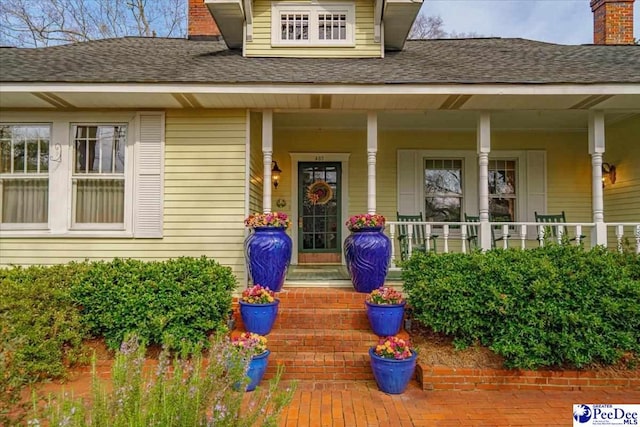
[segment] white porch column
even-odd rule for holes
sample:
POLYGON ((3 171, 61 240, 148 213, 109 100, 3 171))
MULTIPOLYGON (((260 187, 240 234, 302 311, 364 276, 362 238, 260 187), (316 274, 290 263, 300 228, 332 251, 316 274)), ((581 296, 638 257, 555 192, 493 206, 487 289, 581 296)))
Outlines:
POLYGON ((488 167, 490 148, 490 141, 491 137, 490 132, 490 114, 487 112, 481 112, 478 118, 477 125, 477 148, 479 167, 478 195, 479 197, 478 203, 479 213, 479 243, 482 251, 491 249, 491 231, 489 221, 489 200, 488 177, 488 167))
POLYGON ((263 213, 271 213, 271 171, 273 147, 273 110, 264 110, 262 113, 262 141, 263 163, 263 213))
POLYGON ((367 117, 367 151, 368 173, 368 186, 367 209, 368 214, 376 214, 376 166, 377 144, 377 112, 368 112, 367 117))
POLYGON ((592 246, 607 244, 607 230, 604 221, 604 207, 602 177, 602 169, 603 155, 605 151, 605 130, 604 113, 601 111, 589 112, 588 134, 589 142, 589 152, 592 158, 592 198, 593 220, 595 224, 595 229, 592 235, 592 246))

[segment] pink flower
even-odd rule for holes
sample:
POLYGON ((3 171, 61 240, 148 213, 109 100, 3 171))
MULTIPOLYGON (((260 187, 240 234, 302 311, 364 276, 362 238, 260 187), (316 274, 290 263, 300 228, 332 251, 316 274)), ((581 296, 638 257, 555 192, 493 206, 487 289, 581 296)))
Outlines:
POLYGON ((409 341, 393 336, 380 338, 377 347, 375 347, 374 352, 377 356, 388 359, 403 360, 411 357, 413 355, 409 341))
POLYGON ((288 228, 291 223, 288 218, 287 214, 283 213, 274 212, 272 213, 255 213, 248 216, 245 220, 245 226, 250 228, 267 227, 273 227, 288 228))
POLYGON ((356 215, 350 217, 346 224, 349 230, 358 230, 364 228, 371 228, 384 227, 386 220, 384 216, 377 214, 362 214, 356 215))

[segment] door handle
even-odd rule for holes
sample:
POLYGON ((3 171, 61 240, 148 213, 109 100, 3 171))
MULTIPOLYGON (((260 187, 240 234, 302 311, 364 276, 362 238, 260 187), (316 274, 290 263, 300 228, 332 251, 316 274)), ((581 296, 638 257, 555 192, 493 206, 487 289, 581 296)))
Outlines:
POLYGON ((298 228, 302 228, 303 226, 303 218, 301 217, 299 217, 298 222, 298 228))

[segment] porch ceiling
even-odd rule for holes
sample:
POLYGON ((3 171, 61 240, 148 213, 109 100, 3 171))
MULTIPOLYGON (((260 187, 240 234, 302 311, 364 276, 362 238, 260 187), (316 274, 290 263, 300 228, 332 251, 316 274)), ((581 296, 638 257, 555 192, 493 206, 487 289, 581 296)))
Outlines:
POLYGON ((228 87, 218 92, 205 90, 201 92, 179 88, 143 90, 121 86, 112 90, 100 89, 96 90, 72 88, 63 90, 44 90, 40 87, 29 88, 25 85, 19 88, 12 88, 2 85, 0 89, 0 109, 38 109, 45 108, 70 110, 74 109, 159 108, 240 108, 288 110, 409 110, 432 111, 455 110, 461 111, 478 110, 577 110, 600 109, 611 111, 640 112, 640 94, 580 94, 504 94, 500 91, 493 94, 471 93, 454 93, 445 90, 419 94, 393 93, 385 93, 386 88, 380 88, 377 93, 338 90, 334 93, 327 87, 309 94, 299 90, 282 93, 264 91, 257 88, 252 92, 245 87, 235 92, 228 87))

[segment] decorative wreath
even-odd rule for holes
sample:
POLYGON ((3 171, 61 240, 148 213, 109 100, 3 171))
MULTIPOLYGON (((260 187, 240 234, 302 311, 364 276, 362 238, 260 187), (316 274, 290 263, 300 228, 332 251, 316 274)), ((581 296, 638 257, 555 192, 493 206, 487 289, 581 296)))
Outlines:
POLYGON ((333 196, 333 192, 330 186, 327 182, 323 181, 317 181, 308 186, 306 193, 306 196, 312 204, 317 205, 323 205, 327 203, 333 196))

